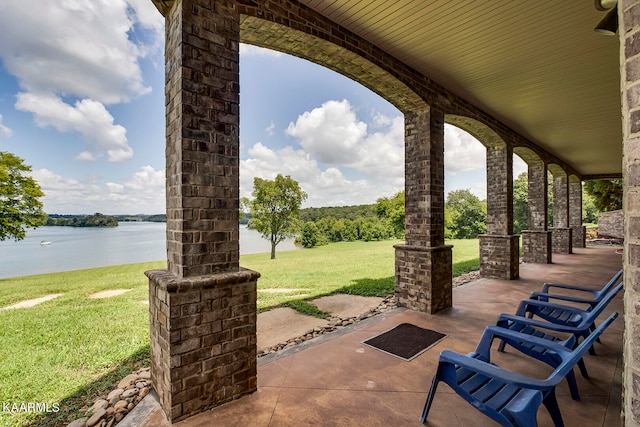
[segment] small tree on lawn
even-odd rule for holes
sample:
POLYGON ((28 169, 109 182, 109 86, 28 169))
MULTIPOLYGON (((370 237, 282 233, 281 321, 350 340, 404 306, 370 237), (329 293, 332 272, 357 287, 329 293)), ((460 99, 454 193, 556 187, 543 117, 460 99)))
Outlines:
POLYGON ((247 227, 256 230, 271 243, 271 259, 275 259, 276 245, 288 237, 293 237, 298 230, 299 222, 299 210, 302 203, 307 198, 307 194, 300 188, 298 183, 289 176, 284 177, 279 173, 273 181, 254 177, 254 189, 252 193, 253 198, 250 202, 250 208, 252 217, 247 227))
POLYGON ((46 223, 46 215, 42 209, 43 205, 39 198, 45 195, 36 181, 27 174, 31 171, 31 167, 24 164, 22 159, 10 153, 0 151, 0 241, 8 238, 23 239, 26 233, 24 228, 29 227, 35 228, 46 223))

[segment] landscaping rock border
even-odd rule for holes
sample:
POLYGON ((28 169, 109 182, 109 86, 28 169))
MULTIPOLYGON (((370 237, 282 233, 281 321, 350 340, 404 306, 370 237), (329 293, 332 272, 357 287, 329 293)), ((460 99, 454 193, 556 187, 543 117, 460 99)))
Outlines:
POLYGON ((151 390, 150 368, 146 367, 128 375, 119 382, 118 386, 105 397, 98 398, 94 403, 92 407, 86 407, 79 409, 85 416, 75 420, 66 426, 69 427, 112 427, 118 424, 151 390))

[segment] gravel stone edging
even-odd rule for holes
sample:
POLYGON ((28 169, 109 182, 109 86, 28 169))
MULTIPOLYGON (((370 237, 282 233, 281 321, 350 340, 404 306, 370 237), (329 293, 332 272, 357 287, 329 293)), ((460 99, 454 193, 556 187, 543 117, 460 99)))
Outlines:
POLYGON ((110 392, 105 398, 101 397, 96 400, 92 407, 84 407, 79 410, 86 416, 77 419, 68 424, 67 427, 112 427, 118 424, 151 390, 150 368, 146 367, 128 375, 118 383, 117 388, 110 392))

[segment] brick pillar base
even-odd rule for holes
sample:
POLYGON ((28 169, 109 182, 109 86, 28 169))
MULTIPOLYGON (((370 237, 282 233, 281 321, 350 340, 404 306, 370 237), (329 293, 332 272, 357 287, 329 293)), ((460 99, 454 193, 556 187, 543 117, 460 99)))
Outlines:
POLYGON ((582 248, 586 247, 586 226, 571 226, 572 234, 572 247, 582 248))
POLYGON ((523 262, 528 263, 533 263, 548 264, 552 263, 552 231, 546 231, 522 230, 523 262))
POLYGON ((480 276, 484 278, 495 278, 509 280, 519 278, 519 235, 479 235, 480 253, 480 276))
POLYGON ((557 228, 552 228, 552 247, 553 253, 566 254, 572 254, 572 228, 557 228))
POLYGON ((452 307, 452 245, 446 245, 435 247, 426 247, 402 244, 395 246, 395 292, 399 305, 417 311, 429 313, 435 313, 452 307))
POLYGON ((204 276, 181 278, 165 270, 153 270, 145 273, 149 278, 151 377, 162 406, 169 420, 173 423, 255 391, 257 387, 256 305, 258 272, 242 269, 240 271, 204 276))

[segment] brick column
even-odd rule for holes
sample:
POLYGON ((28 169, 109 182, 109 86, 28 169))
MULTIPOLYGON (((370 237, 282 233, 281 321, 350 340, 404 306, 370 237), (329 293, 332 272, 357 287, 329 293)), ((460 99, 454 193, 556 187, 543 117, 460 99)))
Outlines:
POLYGON ((547 171, 545 163, 541 160, 528 163, 528 230, 522 231, 523 247, 523 262, 530 263, 552 263, 552 246, 551 231, 547 230, 547 213, 548 199, 547 190, 548 186, 547 171))
POLYGON ((168 270, 149 271, 151 375, 163 409, 171 422, 178 421, 256 390, 257 355, 256 340, 256 287, 259 274, 239 267, 239 17, 234 0, 177 0, 169 2, 157 0, 156 4, 166 19, 166 114, 167 246, 168 270))
POLYGON ((487 234, 479 236, 480 254, 480 277, 485 277, 505 279, 514 279, 519 277, 519 236, 513 234, 513 150, 505 144, 495 144, 487 147, 487 234))
POLYGON ((625 324, 623 356, 623 415, 623 426, 640 426, 640 352, 640 267, 640 113, 640 45, 639 41, 640 29, 640 0, 623 0, 618 2, 619 29, 621 64, 621 91, 623 126, 623 154, 622 165, 624 192, 623 209, 625 218, 624 237, 624 254, 623 258, 625 286, 624 299, 624 320, 625 324))
POLYGON ((582 182, 574 175, 572 175, 569 180, 569 228, 571 228, 572 238, 572 247, 576 247, 581 248, 586 247, 586 228, 582 224, 582 182))
POLYGON ((425 106, 423 110, 405 112, 405 218, 406 244, 395 245, 395 290, 399 305, 432 314, 452 306, 452 270, 451 245, 444 245, 444 113, 425 106))
POLYGON ((565 173, 556 173, 553 177, 553 220, 554 226, 552 232, 552 249, 554 253, 572 254, 572 231, 569 225, 569 187, 568 178, 565 173))

